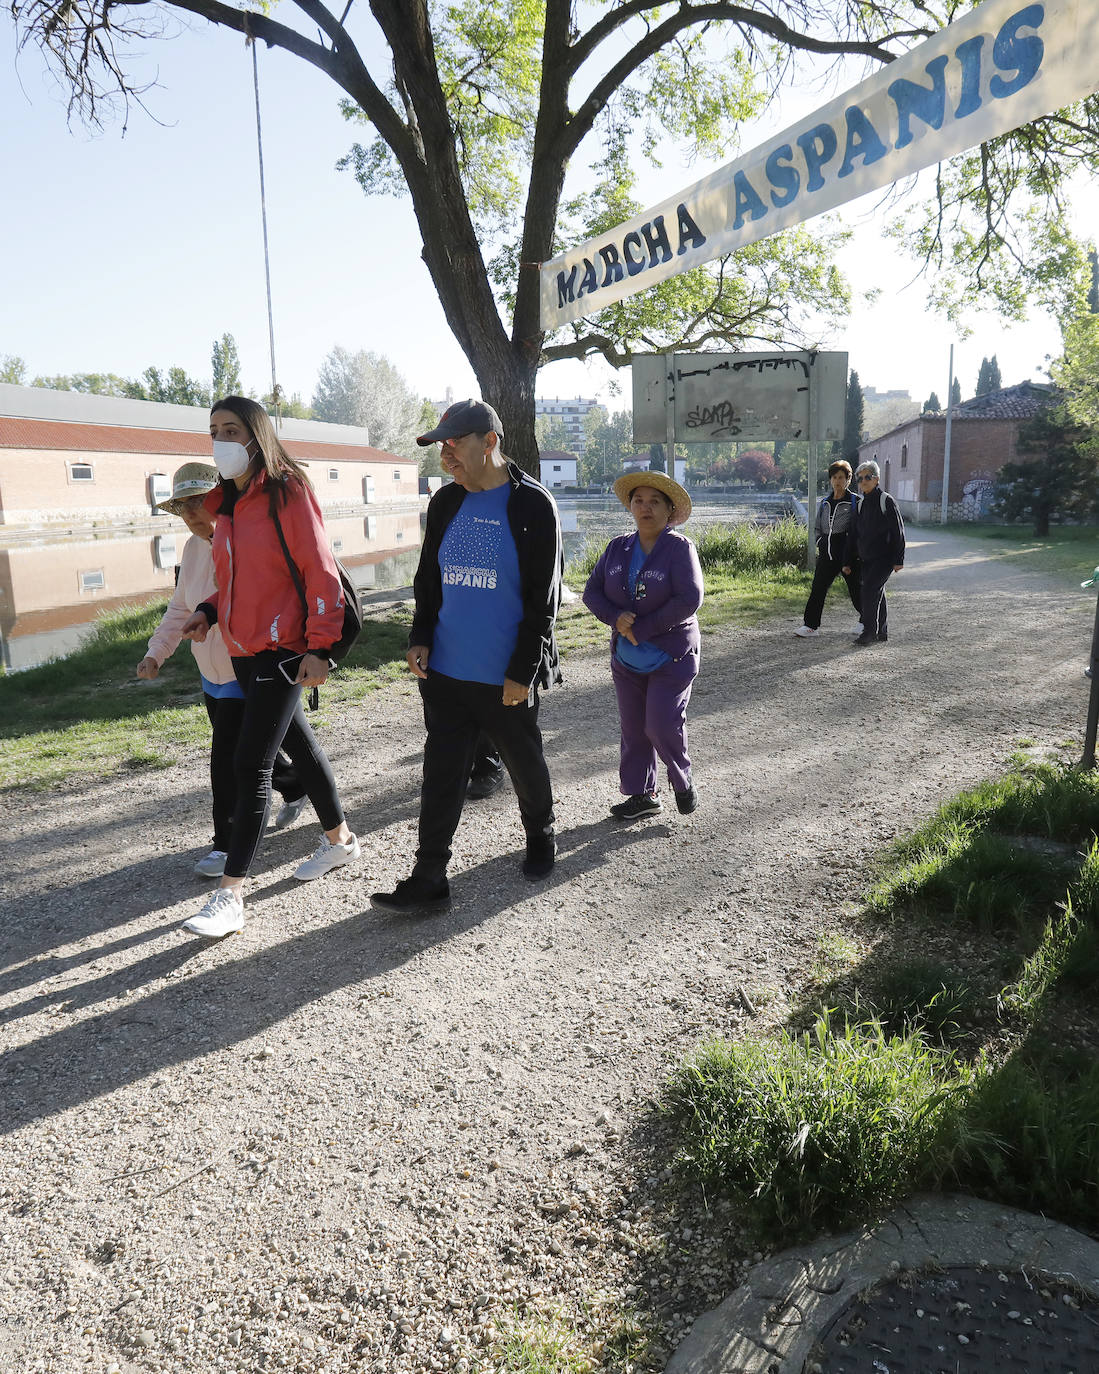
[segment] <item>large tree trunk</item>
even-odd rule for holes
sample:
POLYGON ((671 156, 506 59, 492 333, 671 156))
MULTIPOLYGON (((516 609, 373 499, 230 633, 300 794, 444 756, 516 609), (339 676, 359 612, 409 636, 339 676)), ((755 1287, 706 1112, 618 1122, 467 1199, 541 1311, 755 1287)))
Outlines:
POLYGON ((540 477, 539 455, 534 423, 537 358, 530 359, 515 349, 505 360, 494 358, 482 368, 476 359, 471 359, 482 389, 482 398, 492 404, 499 414, 504 431, 503 452, 533 477, 540 477))

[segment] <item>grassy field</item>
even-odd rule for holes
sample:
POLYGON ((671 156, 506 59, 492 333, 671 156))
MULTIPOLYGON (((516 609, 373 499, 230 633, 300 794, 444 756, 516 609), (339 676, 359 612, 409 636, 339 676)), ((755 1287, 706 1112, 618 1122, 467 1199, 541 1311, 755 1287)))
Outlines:
POLYGON ((1048 538, 1038 540, 1030 530, 1022 528, 965 524, 951 528, 953 532, 963 533, 989 547, 988 551, 1017 565, 1058 578, 1077 586, 1090 575, 1094 567, 1099 565, 1099 529, 1092 527, 1061 527, 1052 529, 1048 538))
MULTIPOLYGON (((139 682, 133 674, 166 604, 160 603, 123 609, 103 616, 84 645, 67 658, 0 678, 0 788, 48 787, 73 777, 166 766, 207 746, 209 728, 193 657, 183 644, 153 682, 139 682)), ((808 589, 803 530, 791 521, 774 528, 710 527, 698 542, 708 593, 699 617, 704 633, 724 624, 751 624, 771 615, 799 615, 808 589)), ((322 691, 317 723, 324 724, 333 710, 352 707, 393 682, 410 682, 404 657, 411 606, 398 604, 380 616, 370 618, 359 642, 322 691)), ((557 624, 562 657, 605 646, 609 631, 577 600, 564 608, 557 624)), ((567 569, 566 584, 580 592, 602 544, 567 569)))

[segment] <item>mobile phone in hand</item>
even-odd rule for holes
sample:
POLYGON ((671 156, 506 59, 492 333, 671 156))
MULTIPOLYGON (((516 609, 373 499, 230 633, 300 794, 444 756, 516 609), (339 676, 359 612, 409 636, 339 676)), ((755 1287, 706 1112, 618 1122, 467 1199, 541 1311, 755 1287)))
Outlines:
POLYGON ((301 662, 305 655, 298 654, 279 662, 278 670, 290 685, 297 685, 296 680, 301 662))

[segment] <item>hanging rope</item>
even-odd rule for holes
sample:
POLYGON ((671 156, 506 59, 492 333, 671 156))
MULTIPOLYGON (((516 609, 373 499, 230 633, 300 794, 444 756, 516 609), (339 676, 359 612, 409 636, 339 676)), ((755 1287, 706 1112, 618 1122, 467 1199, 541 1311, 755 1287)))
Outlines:
POLYGON ((254 39, 250 39, 252 49, 261 206, 269 335, 269 345, 271 369, 271 397, 275 412, 276 430, 281 426, 281 390, 276 379, 275 344, 273 318, 270 265, 267 220, 258 74, 257 45, 254 39))

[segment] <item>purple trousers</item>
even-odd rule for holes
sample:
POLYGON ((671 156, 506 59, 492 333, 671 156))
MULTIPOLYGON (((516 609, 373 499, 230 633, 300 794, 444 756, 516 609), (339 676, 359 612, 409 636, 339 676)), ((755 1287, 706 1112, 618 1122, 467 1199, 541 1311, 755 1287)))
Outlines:
POLYGON ((626 667, 612 656, 611 665, 620 718, 620 788, 627 796, 656 791, 658 757, 666 766, 670 783, 674 791, 684 791, 691 784, 691 764, 687 749, 686 711, 699 662, 697 651, 692 651, 679 660, 666 664, 650 673, 638 673, 626 667))

